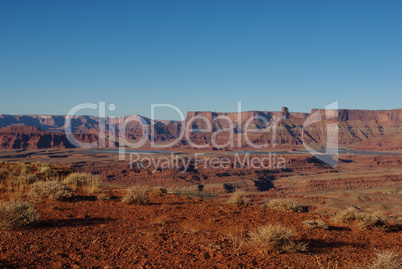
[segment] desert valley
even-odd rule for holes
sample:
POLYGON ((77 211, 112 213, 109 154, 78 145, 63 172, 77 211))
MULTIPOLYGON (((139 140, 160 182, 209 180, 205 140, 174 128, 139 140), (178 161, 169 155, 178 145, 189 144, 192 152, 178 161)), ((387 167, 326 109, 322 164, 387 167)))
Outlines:
POLYGON ((53 1, 1 0, 0 6, 0 269, 30 268, 121 268, 174 269, 178 268, 327 269, 402 269, 402 1, 337 0, 333 1, 222 0, 218 1, 65 0, 53 1))
MULTIPOLYGON (((110 132, 109 122, 105 121, 105 147, 80 148, 73 145, 63 131, 68 123, 63 116, 0 115, 1 200, 10 202, 23 201, 32 204, 40 217, 31 223, 6 223, 6 217, 2 215, 1 221, 3 225, 0 260, 6 268, 19 267, 85 267, 89 266, 110 268, 191 267, 318 268, 354 268, 371 266, 388 255, 391 262, 398 264, 397 253, 401 250, 402 180, 402 110, 367 111, 361 110, 339 110, 337 116, 302 127, 311 115, 324 112, 315 109, 310 113, 291 113, 284 107, 281 112, 242 112, 242 116, 235 113, 189 112, 185 121, 154 121, 137 115, 122 131, 119 124, 110 132), (324 150, 328 136, 327 124, 338 121, 339 147, 337 156, 324 150), (124 146, 123 160, 119 154, 123 141, 133 144, 141 140, 144 131, 147 136, 143 146, 134 149, 124 146), (156 150, 151 145, 151 141, 165 146, 175 140, 175 145, 156 150), (177 139, 182 128, 190 130, 186 139, 177 139), (228 121, 215 118, 223 115, 234 120, 236 124, 228 125, 228 121), (305 150, 303 142, 315 149, 313 153, 305 150), (242 135, 253 128, 248 142, 242 135), (336 166, 326 162, 324 156, 330 160, 336 159, 336 166), (58 183, 58 186, 44 186, 50 183, 58 183), (230 137, 231 132, 241 138, 230 137), (289 229, 276 232, 279 227, 289 229), (195 115, 205 117, 193 120, 195 115), (210 121, 212 129, 205 128, 210 121), (153 137, 149 128, 155 128, 153 137), (236 144, 230 145, 230 140, 236 140, 236 144), (265 145, 256 149, 255 145, 265 145), (276 128, 274 136, 272 126, 276 128)), ((72 126, 74 139, 81 144, 99 143, 100 118, 91 116, 75 116, 72 126)))

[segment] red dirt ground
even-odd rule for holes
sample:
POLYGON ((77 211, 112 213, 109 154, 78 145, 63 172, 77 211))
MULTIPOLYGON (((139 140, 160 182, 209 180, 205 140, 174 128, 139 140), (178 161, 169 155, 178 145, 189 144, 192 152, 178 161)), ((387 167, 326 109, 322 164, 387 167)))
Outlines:
POLYGON ((199 200, 177 195, 153 192, 150 205, 126 205, 121 202, 122 189, 106 188, 102 191, 113 198, 109 200, 97 200, 95 196, 91 196, 81 193, 70 201, 53 201, 47 200, 35 203, 41 216, 41 222, 35 227, 24 229, 0 231, 0 268, 7 268, 168 268, 321 268, 344 267, 369 264, 377 250, 394 250, 398 252, 402 250, 402 232, 385 232, 377 229, 363 230, 354 225, 332 223, 327 217, 312 213, 286 213, 255 206, 238 206, 199 200), (279 253, 259 247, 248 241, 247 233, 256 227, 270 223, 276 223, 293 228, 296 232, 296 240, 309 243, 309 251, 304 253, 279 253), (317 218, 324 220, 330 229, 308 229, 301 221, 317 218), (234 248, 231 235, 239 234, 243 231, 243 244, 237 252, 234 248))

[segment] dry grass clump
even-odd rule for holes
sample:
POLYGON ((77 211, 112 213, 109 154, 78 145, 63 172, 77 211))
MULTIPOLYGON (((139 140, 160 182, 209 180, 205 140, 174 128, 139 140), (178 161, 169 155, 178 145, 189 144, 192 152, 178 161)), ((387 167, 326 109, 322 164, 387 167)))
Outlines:
POLYGON ((99 188, 101 184, 99 179, 98 176, 92 175, 93 174, 81 173, 72 173, 66 177, 63 181, 66 184, 70 186, 75 190, 79 187, 81 187, 85 190, 91 193, 99 192, 99 188))
POLYGON ((243 205, 248 205, 249 203, 249 201, 247 197, 247 193, 243 191, 237 190, 233 193, 232 193, 228 200, 228 203, 232 204, 243 205))
POLYGON ((321 220, 316 219, 314 220, 308 220, 301 222, 310 228, 315 229, 315 228, 328 229, 328 227, 325 223, 325 222, 321 220))
POLYGON ((8 202, 0 204, 0 228, 9 229, 17 227, 26 226, 32 225, 39 221, 40 217, 35 207, 29 203, 23 202, 8 202))
POLYGON ((297 243, 292 239, 295 234, 294 230, 279 224, 269 224, 267 225, 258 227, 256 230, 249 233, 250 239, 251 241, 255 242, 260 245, 265 246, 271 247, 279 252, 301 252, 307 250, 307 243, 297 243))
POLYGON ((21 174, 29 174, 31 173, 30 164, 26 163, 22 163, 21 165, 20 163, 21 174))
POLYGON ((40 180, 37 175, 33 174, 26 174, 18 176, 16 180, 22 184, 22 185, 26 184, 27 185, 32 184, 40 180))
POLYGON ((331 219, 332 221, 336 222, 340 222, 345 223, 356 220, 357 219, 359 214, 361 211, 355 208, 351 207, 348 208, 343 210, 336 213, 331 219))
POLYGON ((51 169, 50 165, 46 164, 42 164, 40 168, 38 168, 39 172, 47 177, 48 177, 52 176, 54 172, 52 168, 51 169))
POLYGON ((357 221, 360 228, 366 229, 371 227, 382 226, 385 224, 383 218, 381 214, 377 212, 373 213, 370 213, 364 212, 352 207, 347 208, 347 209, 340 211, 334 215, 331 219, 332 221, 337 222, 346 223, 354 221, 357 221))
POLYGON ((0 169, 0 180, 2 180, 6 179, 9 171, 7 169, 1 168, 0 169))
POLYGON ((369 268, 376 269, 397 269, 402 268, 402 261, 399 254, 393 251, 381 251, 383 252, 378 252, 372 264, 369 268))
POLYGON ((46 182, 40 181, 33 184, 32 185, 30 190, 28 194, 31 197, 37 199, 48 198, 54 200, 64 200, 73 196, 72 192, 68 189, 66 185, 58 181, 50 181, 46 182))
POLYGON ((168 192, 166 188, 158 186, 156 186, 154 187, 150 190, 158 192, 162 194, 167 194, 168 192))
POLYGON ((148 195, 147 190, 145 187, 141 187, 135 186, 128 189, 127 188, 126 194, 122 199, 122 201, 123 203, 139 205, 144 205, 149 203, 149 199, 150 200, 148 195))
POLYGON ((284 211, 299 212, 303 212, 304 209, 302 205, 301 205, 296 202, 289 199, 274 199, 270 200, 264 204, 264 207, 268 208, 273 209, 284 211))
POLYGON ((100 194, 96 194, 98 195, 96 196, 98 200, 102 200, 104 201, 113 199, 112 198, 112 196, 108 194, 104 193, 98 193, 100 194))

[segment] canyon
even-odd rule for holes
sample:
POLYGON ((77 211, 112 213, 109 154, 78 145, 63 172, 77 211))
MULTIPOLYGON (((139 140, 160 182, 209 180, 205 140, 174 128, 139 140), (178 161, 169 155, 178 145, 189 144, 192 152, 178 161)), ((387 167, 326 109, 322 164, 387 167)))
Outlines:
POLYGON ((112 147, 126 144, 143 139, 148 143, 153 142, 163 144, 174 142, 175 147, 200 148, 219 148, 232 149, 236 148, 271 147, 288 149, 301 148, 303 143, 313 147, 324 147, 328 137, 328 127, 337 122, 338 144, 355 149, 365 149, 385 151, 402 149, 402 109, 384 110, 356 110, 342 109, 331 111, 312 109, 310 113, 299 113, 289 112, 288 108, 283 107, 282 111, 276 112, 252 111, 236 113, 202 112, 188 112, 185 121, 152 120, 143 116, 135 115, 128 117, 119 117, 115 119, 90 116, 72 116, 70 120, 66 122, 66 116, 36 115, 0 115, 0 148, 67 148, 74 147, 67 141, 64 131, 69 125, 78 143, 92 143, 98 141, 100 136, 104 136, 106 140, 105 146, 112 147))

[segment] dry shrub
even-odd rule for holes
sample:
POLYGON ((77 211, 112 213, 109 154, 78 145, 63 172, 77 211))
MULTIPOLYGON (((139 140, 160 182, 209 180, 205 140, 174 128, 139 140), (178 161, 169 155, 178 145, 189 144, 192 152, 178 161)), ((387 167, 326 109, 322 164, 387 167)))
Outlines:
POLYGON ((358 215, 361 211, 358 210, 358 209, 351 207, 348 208, 343 210, 336 213, 331 219, 332 221, 337 222, 345 223, 356 220, 358 215))
POLYGON ((381 214, 377 212, 373 213, 369 213, 361 211, 355 208, 350 207, 335 214, 331 219, 332 221, 337 222, 346 223, 354 221, 357 221, 360 228, 366 229, 371 227, 382 226, 385 224, 383 218, 381 214))
POLYGON ((243 191, 238 190, 231 194, 231 195, 228 200, 228 203, 232 204, 243 205, 248 205, 249 203, 249 201, 247 197, 247 193, 243 191))
POLYGON ((6 179, 8 174, 8 170, 4 168, 0 168, 0 180, 2 180, 6 179))
POLYGON ((310 228, 315 229, 315 228, 328 229, 328 227, 325 223, 324 221, 315 219, 316 220, 308 220, 301 222, 310 228))
POLYGON ((147 188, 135 186, 128 189, 127 188, 126 194, 122 199, 122 201, 123 203, 139 205, 143 205, 149 203, 149 197, 147 192, 147 188))
POLYGON ((17 227, 26 226, 32 225, 39 221, 40 217, 35 207, 29 203, 23 202, 9 202, 0 204, 0 228, 9 229, 17 227))
POLYGON ((230 231, 229 236, 232 242, 234 252, 238 252, 244 243, 245 241, 245 237, 243 231, 243 229, 241 229, 239 234, 237 231, 233 234, 230 231))
POLYGON ((271 200, 270 200, 264 204, 264 207, 268 208, 273 209, 284 211, 299 212, 303 212, 303 206, 294 201, 293 201, 289 199, 273 199, 271 200))
POLYGON ((98 193, 100 194, 96 194, 98 195, 96 196, 98 200, 102 200, 104 201, 113 199, 111 198, 113 197, 109 194, 103 193, 98 193))
POLYGON ((168 192, 166 188, 158 186, 156 186, 152 188, 152 191, 159 192, 161 194, 167 194, 168 192))
POLYGON ((28 191, 31 184, 39 180, 36 175, 30 174, 22 174, 24 175, 16 176, 9 176, 7 180, 5 182, 6 191, 8 196, 9 196, 10 200, 18 200, 23 196, 24 192, 28 191))
POLYGON ((27 174, 19 176, 18 175, 17 181, 18 181, 23 185, 27 185, 32 184, 40 180, 37 175, 33 174, 27 174))
POLYGON ((64 200, 73 196, 71 192, 67 187, 66 185, 58 181, 50 181, 46 182, 40 181, 35 183, 31 186, 31 189, 28 194, 31 197, 37 199, 48 198, 54 200, 64 200))
POLYGON ((307 251, 307 243, 297 243, 292 239, 295 234, 294 230, 279 224, 269 224, 267 225, 258 227, 256 230, 249 233, 250 239, 251 241, 255 242, 260 245, 265 246, 271 247, 276 250, 280 252, 288 252, 307 251))
POLYGON ((31 172, 30 165, 26 163, 22 163, 21 165, 20 163, 21 173, 22 174, 30 174, 31 172))
POLYGON ((100 183, 98 176, 86 173, 72 173, 66 177, 63 181, 66 184, 70 186, 75 190, 79 186, 91 193, 94 193, 99 191, 100 183))
POLYGON ((47 177, 48 177, 52 176, 54 172, 51 167, 47 164, 42 164, 39 170, 39 172, 47 177))
POLYGON ((376 269, 397 269, 402 268, 402 261, 399 254, 393 251, 381 251, 383 252, 378 252, 372 264, 369 268, 376 269))
POLYGON ((385 225, 382 214, 378 212, 370 213, 365 212, 361 212, 358 216, 358 226, 363 229, 366 229, 372 227, 380 227, 385 225))

